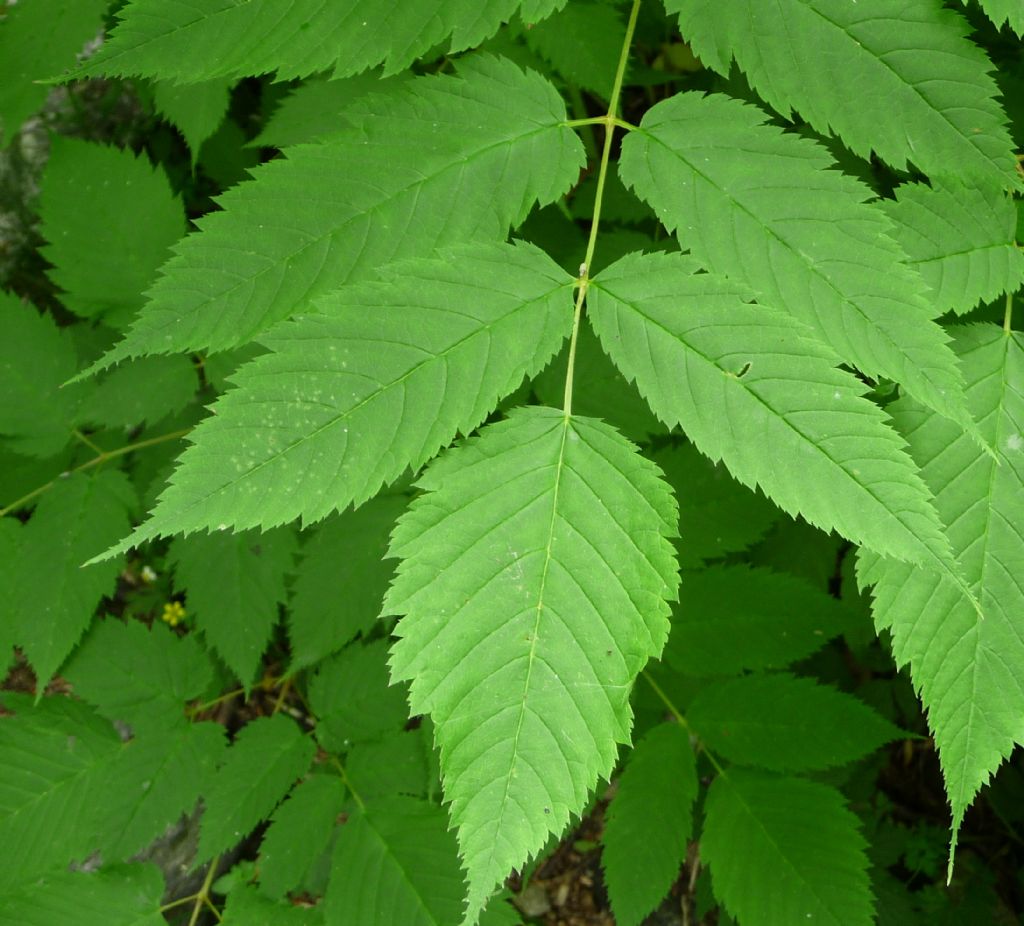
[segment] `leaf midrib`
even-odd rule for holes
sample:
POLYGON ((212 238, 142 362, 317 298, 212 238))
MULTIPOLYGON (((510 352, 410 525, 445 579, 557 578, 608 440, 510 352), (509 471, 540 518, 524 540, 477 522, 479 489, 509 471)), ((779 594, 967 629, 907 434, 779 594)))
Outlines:
MULTIPOLYGON (((912 539, 921 542, 916 533, 897 517, 890 510, 867 485, 856 480, 852 474, 840 463, 829 455, 823 447, 803 433, 798 426, 776 410, 742 380, 734 376, 729 378, 732 383, 742 389, 744 394, 750 395, 769 412, 773 420, 781 421, 807 445, 811 447, 831 464, 842 472, 851 483, 865 493, 890 516, 894 518, 912 539)), ((592 288, 602 289, 612 300, 630 308, 639 316, 674 340, 683 345, 685 349, 698 357, 715 371, 726 372, 709 357, 660 322, 652 318, 639 309, 636 304, 612 293, 598 278, 591 283, 592 288)), ((938 560, 936 554, 929 550, 929 555, 938 560)))

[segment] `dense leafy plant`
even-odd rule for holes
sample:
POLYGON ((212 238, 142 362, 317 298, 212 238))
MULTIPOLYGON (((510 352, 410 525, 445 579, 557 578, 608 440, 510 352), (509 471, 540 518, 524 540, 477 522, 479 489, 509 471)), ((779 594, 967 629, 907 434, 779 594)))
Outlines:
POLYGON ((967 808, 1022 738, 1024 678, 1024 338, 1014 326, 1013 296, 1024 280, 1017 236, 1021 118, 999 101, 1017 88, 1024 10, 1015 0, 986 0, 966 13, 936 0, 664 0, 496 0, 371 3, 354 0, 128 0, 97 51, 73 63, 109 14, 105 0, 21 0, 0 14, 0 116, 10 164, 44 118, 54 127, 37 207, 49 288, 9 273, 0 350, 0 584, 6 604, 0 639, 15 668, 1 697, 0 923, 197 923, 207 912, 226 924, 503 924, 521 921, 504 888, 599 804, 604 881, 618 924, 640 924, 688 869, 684 904, 745 924, 913 922, 942 892, 907 893, 893 866, 938 875, 934 839, 892 851, 894 826, 870 784, 884 744, 901 739, 913 754, 915 716, 868 625, 868 615, 921 696, 952 810, 950 865, 967 808), (97 85, 109 110, 127 93, 149 154, 103 145, 73 120, 97 85), (202 883, 166 886, 151 844, 202 800, 197 842, 185 860, 202 883), (71 66, 65 90, 41 84, 71 66))

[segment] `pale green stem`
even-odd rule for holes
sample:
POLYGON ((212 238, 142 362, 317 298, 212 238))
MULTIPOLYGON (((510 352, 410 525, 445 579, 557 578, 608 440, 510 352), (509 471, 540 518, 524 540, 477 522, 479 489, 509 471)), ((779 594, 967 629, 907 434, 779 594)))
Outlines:
POLYGON ((352 796, 359 808, 365 812, 366 807, 364 802, 353 787, 344 766, 335 754, 330 754, 330 760, 336 767, 343 782, 352 796))
MULTIPOLYGON (((684 716, 650 674, 644 670, 642 675, 669 712, 684 729, 692 736, 693 733, 684 716)), ((726 776, 725 770, 714 755, 701 742, 701 750, 719 775, 726 776)))
POLYGON ((1013 303, 1013 293, 1007 293, 1005 306, 1004 321, 1003 325, 1004 331, 1008 336, 1011 332, 1012 313, 1013 303))
POLYGON ((62 474, 56 479, 52 480, 21 497, 0 510, 0 517, 4 517, 15 511, 19 510, 23 505, 52 488, 59 480, 89 469, 109 460, 125 455, 136 450, 142 449, 182 437, 190 432, 191 428, 178 431, 123 446, 110 451, 102 451, 94 458, 62 474))
POLYGON ((72 433, 74 437, 97 454, 102 455, 105 451, 78 429, 74 429, 72 433))
POLYGON ((211 861, 202 885, 195 898, 195 904, 192 911, 188 926, 196 926, 200 912, 205 904, 209 903, 208 897, 216 869, 220 861, 220 856, 218 855, 211 861))
POLYGON ((589 281, 589 273, 594 255, 615 127, 619 125, 632 128, 617 117, 619 101, 631 44, 637 21, 641 0, 634 0, 629 17, 606 116, 595 120, 574 120, 565 124, 578 126, 602 123, 605 127, 604 143, 599 167, 593 214, 585 257, 579 273, 568 359, 563 409, 567 419, 571 414, 573 381, 576 350, 583 305, 589 281))

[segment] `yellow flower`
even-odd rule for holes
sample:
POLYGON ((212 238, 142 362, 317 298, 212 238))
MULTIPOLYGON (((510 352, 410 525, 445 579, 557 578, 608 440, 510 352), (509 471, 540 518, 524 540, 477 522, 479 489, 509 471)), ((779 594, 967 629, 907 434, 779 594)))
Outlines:
POLYGON ((176 627, 186 616, 186 610, 180 601, 172 601, 164 604, 163 609, 162 620, 172 627, 176 627))

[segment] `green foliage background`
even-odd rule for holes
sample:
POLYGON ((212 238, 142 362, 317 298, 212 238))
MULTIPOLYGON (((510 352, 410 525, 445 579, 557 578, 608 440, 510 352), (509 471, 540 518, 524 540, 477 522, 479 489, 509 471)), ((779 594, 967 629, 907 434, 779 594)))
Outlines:
POLYGON ((654 913, 671 921, 763 926, 1013 922, 1024 907, 1020 851, 1024 781, 1014 749, 1024 734, 1024 358, 1020 326, 1024 7, 1016 0, 781 0, 398 0, 201 0, 0 0, 0 654, 0 924, 443 926, 562 922, 558 885, 597 880, 586 916, 632 926, 654 913))

